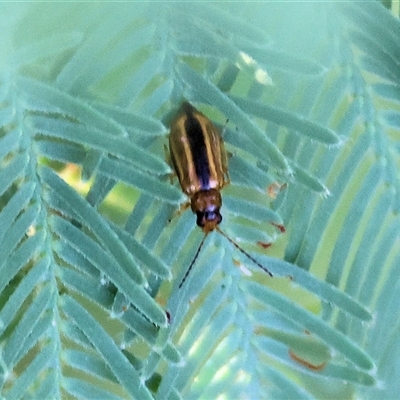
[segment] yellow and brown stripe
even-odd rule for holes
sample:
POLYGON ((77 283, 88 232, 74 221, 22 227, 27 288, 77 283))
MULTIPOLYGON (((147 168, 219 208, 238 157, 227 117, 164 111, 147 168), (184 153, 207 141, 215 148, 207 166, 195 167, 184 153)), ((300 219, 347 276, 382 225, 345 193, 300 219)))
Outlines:
POLYGON ((186 101, 182 105, 175 119, 172 121, 169 142, 171 158, 181 186, 184 193, 188 195, 190 198, 199 192, 213 189, 220 190, 227 182, 227 171, 226 154, 223 142, 217 130, 208 118, 188 103, 186 101))

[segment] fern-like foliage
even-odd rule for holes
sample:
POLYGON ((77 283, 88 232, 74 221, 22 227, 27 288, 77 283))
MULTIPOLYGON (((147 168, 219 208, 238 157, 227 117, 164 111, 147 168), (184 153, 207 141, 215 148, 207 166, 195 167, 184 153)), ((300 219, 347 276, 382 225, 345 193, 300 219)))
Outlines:
POLYGON ((400 391, 398 360, 400 354, 398 288, 400 284, 398 146, 400 88, 399 84, 400 24, 379 2, 348 2, 330 3, 151 3, 44 3, 4 6, 0 80, 0 386, 3 398, 199 399, 326 398, 395 398, 400 391), (191 211, 178 211, 187 200, 176 183, 170 183, 171 171, 164 154, 169 122, 183 100, 189 100, 221 128, 229 155, 230 184, 223 189, 223 230, 273 273, 273 279, 247 259, 216 231, 208 235, 191 274, 181 289, 177 288, 203 236, 191 211))

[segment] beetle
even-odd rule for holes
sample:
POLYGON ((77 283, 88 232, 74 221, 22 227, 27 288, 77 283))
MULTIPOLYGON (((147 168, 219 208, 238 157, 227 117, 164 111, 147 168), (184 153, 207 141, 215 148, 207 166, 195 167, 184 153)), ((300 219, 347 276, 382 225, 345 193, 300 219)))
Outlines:
POLYGON ((230 182, 228 172, 227 155, 223 141, 217 129, 207 117, 188 102, 183 102, 177 114, 171 123, 169 141, 170 157, 182 190, 189 198, 192 211, 196 214, 196 223, 204 232, 203 238, 192 261, 179 285, 180 289, 189 274, 200 252, 206 237, 211 231, 216 230, 249 259, 272 277, 272 273, 242 248, 219 227, 222 220, 220 209, 222 205, 221 189, 230 182))

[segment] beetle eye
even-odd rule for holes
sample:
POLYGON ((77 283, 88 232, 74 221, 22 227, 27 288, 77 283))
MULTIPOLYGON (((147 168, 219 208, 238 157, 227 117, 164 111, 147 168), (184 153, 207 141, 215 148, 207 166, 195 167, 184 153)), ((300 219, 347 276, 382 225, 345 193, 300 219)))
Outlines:
POLYGON ((218 224, 222 221, 222 217, 220 213, 215 211, 209 212, 211 211, 208 211, 204 212, 196 212, 197 218, 196 222, 199 227, 203 227, 209 222, 213 222, 216 224, 213 224, 214 226, 218 224))
POLYGON ((204 217, 204 213, 200 212, 196 212, 197 218, 196 222, 199 227, 204 227, 206 221, 204 217))

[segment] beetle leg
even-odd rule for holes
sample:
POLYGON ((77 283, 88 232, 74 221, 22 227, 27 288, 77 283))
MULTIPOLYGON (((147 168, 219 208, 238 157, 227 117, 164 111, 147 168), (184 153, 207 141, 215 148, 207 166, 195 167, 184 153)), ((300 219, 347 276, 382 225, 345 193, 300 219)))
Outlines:
POLYGON ((170 154, 168 146, 164 143, 164 147, 165 159, 168 165, 173 169, 173 165, 170 154))
POLYGON ((230 184, 230 179, 228 169, 228 157, 231 157, 232 155, 232 154, 226 151, 223 151, 222 149, 224 149, 223 144, 222 138, 220 137, 221 146, 221 155, 222 169, 226 179, 225 185, 228 184, 230 184))
POLYGON ((179 209, 175 210, 172 215, 170 219, 169 217, 169 222, 171 222, 174 218, 179 216, 188 209, 191 205, 190 201, 189 201, 180 205, 179 209))
POLYGON ((175 170, 172 162, 168 146, 165 143, 164 146, 165 158, 167 163, 171 168, 172 172, 168 174, 170 181, 171 185, 172 184, 174 179, 176 176, 175 170))

